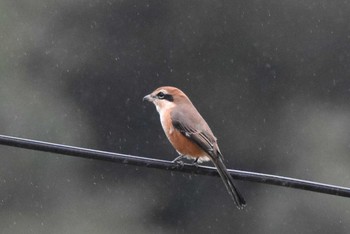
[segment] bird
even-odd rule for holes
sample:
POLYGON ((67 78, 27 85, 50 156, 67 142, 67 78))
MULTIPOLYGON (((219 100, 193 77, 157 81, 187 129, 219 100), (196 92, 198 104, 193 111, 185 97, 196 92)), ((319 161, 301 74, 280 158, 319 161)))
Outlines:
POLYGON ((166 136, 179 155, 173 162, 180 162, 183 158, 192 159, 194 164, 196 164, 207 161, 211 161, 215 166, 228 192, 238 209, 242 209, 246 204, 245 200, 234 184, 233 178, 229 173, 224 163, 222 154, 217 143, 217 139, 208 125, 186 94, 178 88, 170 86, 164 86, 156 89, 151 93, 147 95, 143 98, 144 101, 148 101, 154 104, 159 114, 161 124, 166 136))

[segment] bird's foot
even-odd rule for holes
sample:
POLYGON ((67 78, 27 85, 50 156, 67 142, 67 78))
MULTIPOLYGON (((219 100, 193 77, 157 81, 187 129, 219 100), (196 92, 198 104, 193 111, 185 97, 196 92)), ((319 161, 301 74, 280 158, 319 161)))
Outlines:
POLYGON ((193 166, 198 167, 199 166, 198 159, 200 158, 198 158, 194 159, 194 161, 192 163, 193 166))
POLYGON ((184 155, 179 155, 179 156, 175 158, 172 162, 173 163, 183 162, 181 161, 184 157, 184 155))
POLYGON ((184 162, 182 160, 184 157, 184 155, 181 155, 179 156, 172 161, 173 164, 174 162, 177 166, 182 167, 184 166, 184 162))

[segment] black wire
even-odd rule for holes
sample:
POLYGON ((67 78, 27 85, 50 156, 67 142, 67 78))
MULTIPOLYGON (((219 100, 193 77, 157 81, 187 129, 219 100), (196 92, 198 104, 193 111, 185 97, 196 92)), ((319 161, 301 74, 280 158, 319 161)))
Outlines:
MULTIPOLYGON (((65 145, 27 139, 9 136, 0 135, 0 144, 10 146, 41 151, 66 155, 77 157, 93 159, 113 162, 161 169, 191 173, 202 175, 219 176, 215 168, 206 166, 196 166, 189 164, 179 165, 170 161, 136 156, 109 152, 89 149, 65 145)), ((320 183, 297 179, 273 175, 229 169, 230 174, 236 179, 248 181, 281 186, 294 188, 311 191, 328 194, 346 197, 350 197, 350 188, 343 187, 320 183)))

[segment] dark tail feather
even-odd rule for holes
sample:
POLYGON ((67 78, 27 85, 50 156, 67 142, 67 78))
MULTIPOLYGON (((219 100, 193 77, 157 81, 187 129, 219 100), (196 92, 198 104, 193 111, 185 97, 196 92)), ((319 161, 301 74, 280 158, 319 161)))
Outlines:
POLYGON ((218 172, 223 181, 228 192, 232 198, 236 205, 238 209, 243 209, 243 208, 246 204, 246 203, 243 197, 235 186, 233 182, 233 178, 232 177, 227 170, 227 169, 223 162, 221 157, 217 157, 217 158, 212 160, 217 169, 218 172))

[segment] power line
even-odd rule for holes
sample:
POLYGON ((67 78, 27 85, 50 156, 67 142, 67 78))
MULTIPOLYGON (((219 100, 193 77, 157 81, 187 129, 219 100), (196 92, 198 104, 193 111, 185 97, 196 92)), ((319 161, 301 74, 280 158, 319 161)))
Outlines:
MULTIPOLYGON (((206 166, 196 166, 189 164, 181 165, 165 160, 130 155, 96 150, 47 142, 15 137, 3 135, 0 135, 0 144, 15 147, 66 155, 77 157, 107 161, 138 166, 168 170, 173 171, 178 171, 202 175, 215 176, 219 176, 215 168, 206 166)), ((350 197, 350 188, 343 187, 321 183, 287 177, 266 174, 260 173, 229 169, 230 174, 236 179, 267 184, 275 185, 294 188, 311 191, 345 197, 350 197)))

